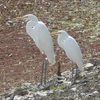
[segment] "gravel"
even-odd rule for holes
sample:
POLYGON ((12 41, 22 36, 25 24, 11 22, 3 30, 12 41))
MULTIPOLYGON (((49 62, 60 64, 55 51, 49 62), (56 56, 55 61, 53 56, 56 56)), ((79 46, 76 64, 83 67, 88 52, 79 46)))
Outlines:
POLYGON ((68 76, 71 75, 71 71, 69 70, 62 73, 61 72, 62 78, 63 79, 59 78, 63 81, 59 83, 57 79, 58 79, 59 76, 55 75, 48 80, 47 83, 47 87, 41 89, 39 83, 27 83, 27 82, 22 84, 18 87, 15 87, 14 89, 0 95, 0 100, 100 100, 100 65, 95 66, 91 63, 87 63, 84 68, 85 68, 84 74, 83 72, 80 72, 78 77, 75 84, 71 85, 71 78, 69 77, 64 77, 68 75, 68 76))

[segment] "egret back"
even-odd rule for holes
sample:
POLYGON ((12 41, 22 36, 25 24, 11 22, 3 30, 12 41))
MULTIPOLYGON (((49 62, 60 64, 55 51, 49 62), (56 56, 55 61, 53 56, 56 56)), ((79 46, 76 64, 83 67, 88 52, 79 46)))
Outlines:
POLYGON ((41 52, 45 52, 44 53, 47 57, 49 62, 51 65, 55 64, 55 57, 53 44, 52 37, 51 37, 49 32, 48 29, 43 22, 39 21, 37 25, 33 28, 35 34, 36 33, 38 37, 38 45, 41 52))
MULTIPOLYGON (((74 62, 75 63, 76 63, 80 70, 83 71, 83 65, 82 58, 82 54, 79 46, 75 39, 73 37, 66 35, 68 36, 59 36, 58 43, 60 47, 64 50, 68 58, 74 62)), ((60 35, 62 35, 61 33, 60 35)))

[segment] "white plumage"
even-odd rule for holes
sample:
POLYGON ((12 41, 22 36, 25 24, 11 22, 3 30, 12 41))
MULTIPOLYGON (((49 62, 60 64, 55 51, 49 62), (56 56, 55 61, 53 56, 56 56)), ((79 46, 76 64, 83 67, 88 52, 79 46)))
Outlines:
POLYGON ((36 45, 39 49, 42 54, 43 58, 43 62, 41 74, 41 84, 44 84, 45 86, 46 82, 46 75, 47 59, 48 61, 50 64, 50 65, 54 65, 56 61, 55 62, 55 57, 53 44, 52 37, 51 37, 48 29, 45 24, 41 21, 38 21, 38 18, 32 14, 28 14, 28 15, 23 16, 23 18, 26 23, 26 30, 28 34, 34 41, 36 45), (43 83, 43 79, 44 77, 44 81, 43 83))
POLYGON ((78 68, 82 71, 84 70, 83 66, 82 55, 81 50, 78 44, 74 38, 69 35, 66 31, 62 30, 61 30, 59 31, 58 32, 58 37, 57 42, 58 40, 58 45, 64 50, 68 58, 72 61, 77 64, 78 68))
POLYGON ((31 14, 30 14, 23 16, 23 17, 26 22, 27 22, 26 26, 26 30, 29 35, 34 41, 37 47, 38 47, 42 54, 43 52, 47 57, 48 60, 50 64, 51 65, 55 64, 55 58, 54 49, 53 45, 52 38, 50 35, 49 31, 45 24, 41 21, 38 21, 37 17, 31 14))

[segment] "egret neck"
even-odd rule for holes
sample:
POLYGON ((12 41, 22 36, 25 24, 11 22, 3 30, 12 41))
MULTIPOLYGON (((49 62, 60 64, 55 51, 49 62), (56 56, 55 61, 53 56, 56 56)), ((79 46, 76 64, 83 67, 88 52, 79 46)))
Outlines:
POLYGON ((27 31, 35 27, 36 26, 38 22, 30 20, 31 21, 28 21, 26 25, 26 29, 27 31))
MULTIPOLYGON (((65 40, 69 35, 66 33, 64 32, 60 33, 59 31, 58 36, 59 41, 60 40, 65 40)), ((63 42, 64 41, 62 41, 62 42, 63 42)))

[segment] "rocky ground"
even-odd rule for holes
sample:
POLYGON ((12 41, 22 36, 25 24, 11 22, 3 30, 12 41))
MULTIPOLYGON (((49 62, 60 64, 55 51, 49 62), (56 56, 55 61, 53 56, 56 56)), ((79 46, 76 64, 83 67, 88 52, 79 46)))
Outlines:
POLYGON ((42 87, 40 90, 39 83, 37 86, 37 83, 24 83, 18 87, 11 89, 11 91, 4 93, 0 96, 0 100, 100 100, 100 60, 92 60, 91 63, 87 63, 85 66, 85 71, 80 73, 77 79, 75 84, 72 85, 71 82, 71 71, 66 71, 62 73, 61 72, 61 76, 59 76, 60 80, 58 80, 58 76, 56 75, 55 75, 47 82, 47 86, 46 87, 42 89, 42 87))
POLYGON ((10 100, 8 99, 13 96, 13 92, 18 90, 19 92, 17 93, 15 92, 14 100, 18 97, 19 100, 30 98, 30 100, 34 99, 39 100, 62 100, 67 99, 74 100, 99 100, 100 96, 98 95, 100 92, 99 85, 100 85, 99 81, 100 77, 99 72, 100 66, 98 62, 99 62, 100 58, 100 1, 98 0, 49 0, 43 0, 46 2, 42 2, 39 0, 29 0, 31 1, 23 0, 25 1, 17 0, 0 0, 0 90, 1 98, 10 100), (82 51, 84 65, 89 62, 92 61, 93 65, 94 66, 90 68, 90 70, 85 69, 87 70, 84 72, 85 75, 79 77, 78 81, 82 80, 80 79, 86 80, 86 82, 81 82, 75 85, 71 86, 70 85, 70 78, 68 77, 70 72, 69 70, 73 65, 70 60, 66 57, 65 53, 60 49, 57 43, 57 37, 52 36, 54 44, 57 61, 61 61, 61 72, 66 72, 64 71, 68 70, 67 75, 65 75, 67 78, 67 82, 65 79, 62 84, 58 84, 56 75, 58 66, 57 63, 47 69, 47 74, 48 79, 49 81, 51 76, 52 77, 50 83, 48 80, 48 84, 52 83, 48 89, 46 90, 38 90, 37 83, 40 79, 41 65, 41 56, 39 51, 30 37, 26 34, 24 22, 20 22, 14 23, 12 19, 29 13, 33 13, 34 14, 47 25, 49 30, 50 30, 51 34, 56 34, 56 30, 57 31, 61 29, 65 29, 70 35, 74 37, 80 46, 82 51), (95 61, 93 60, 96 59, 95 61))

